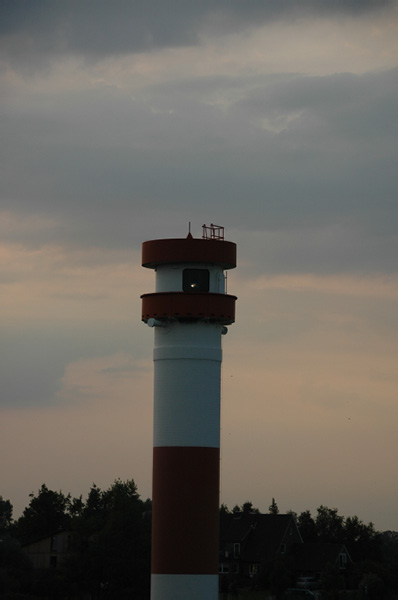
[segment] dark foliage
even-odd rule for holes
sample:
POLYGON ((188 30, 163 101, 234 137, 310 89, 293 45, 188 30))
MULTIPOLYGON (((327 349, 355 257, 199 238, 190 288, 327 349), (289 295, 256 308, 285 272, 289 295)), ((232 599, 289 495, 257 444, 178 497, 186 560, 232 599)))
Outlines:
POLYGON ((303 541, 312 543, 317 541, 317 534, 316 525, 314 520, 311 515, 310 511, 307 510, 301 513, 297 518, 297 522, 303 541))
POLYGON ((151 507, 149 501, 144 502, 140 500, 134 481, 123 482, 118 479, 108 490, 102 491, 94 485, 91 489, 86 503, 80 515, 73 522, 74 539, 73 554, 65 566, 65 571, 71 581, 81 589, 91 594, 93 598, 101 594, 109 598, 121 598, 128 593, 137 598, 149 589, 150 537, 150 527, 151 507))
POLYGON ((0 531, 6 530, 11 527, 12 522, 12 518, 13 508, 11 502, 8 500, 4 500, 2 496, 0 496, 0 531))
MULTIPOLYGON (((133 598, 141 600, 149 597, 151 509, 151 500, 141 501, 134 480, 126 481, 117 480, 105 491, 93 484, 86 500, 50 490, 43 484, 36 495, 31 494, 29 505, 17 522, 13 523, 11 502, 0 497, 0 600, 32 600, 43 598, 50 600, 92 600, 133 598), (52 535, 64 530, 70 534, 71 544, 68 558, 55 569, 33 570, 23 547, 24 543, 52 535)), ((355 588, 361 597, 383 599, 398 591, 398 532, 376 532, 372 523, 364 524, 357 516, 344 518, 336 509, 320 506, 314 519, 308 510, 297 516, 297 522, 304 542, 336 542, 345 544, 354 563, 347 571, 343 582, 341 574, 331 567, 323 575, 324 597, 337 598, 339 587, 355 588)), ((266 586, 279 599, 287 586, 292 585, 294 570, 287 556, 262 565, 254 583, 266 586)), ((225 504, 221 506, 220 516, 238 512, 247 513, 260 512, 248 500, 241 507, 235 506, 231 512, 225 504)), ((270 507, 275 515, 279 511, 274 498, 270 507)))
POLYGON ((276 502, 274 498, 272 498, 272 501, 270 506, 269 507, 269 513, 275 515, 279 513, 279 509, 276 502))
POLYGON ((116 480, 108 490, 102 490, 93 484, 85 503, 81 498, 71 499, 70 495, 52 491, 43 484, 36 496, 32 494, 29 505, 13 528, 9 522, 9 530, 15 538, 9 537, 0 544, 0 599, 21 597, 28 599, 45 598, 49 600, 64 600, 83 598, 99 599, 148 598, 149 589, 150 551, 151 501, 141 501, 134 480, 126 481, 116 480), (27 553, 21 549, 21 545, 51 536, 62 531, 67 531, 71 542, 67 557, 56 569, 32 570, 27 553))
POLYGON ((381 540, 372 523, 365 524, 356 516, 344 518, 343 516, 339 515, 337 509, 332 509, 322 505, 317 510, 317 515, 315 519, 311 516, 310 511, 304 511, 297 518, 297 523, 304 542, 323 542, 340 543, 345 544, 354 563, 365 559, 378 561, 381 556, 381 540))
POLYGON ((68 510, 70 505, 70 495, 66 496, 61 492, 57 492, 50 490, 43 483, 37 495, 30 494, 31 500, 29 505, 24 511, 22 515, 16 524, 16 534, 21 543, 26 543, 42 537, 49 536, 58 531, 69 528, 71 524, 71 517, 68 510))
MULTIPOLYGON (((317 510, 317 514, 314 518, 308 509, 297 516, 293 511, 289 511, 296 519, 299 530, 304 542, 313 543, 319 542, 344 544, 353 562, 342 575, 333 564, 323 575, 323 591, 325 598, 339 597, 340 589, 357 589, 359 594, 382 599, 398 592, 398 532, 376 532, 373 523, 364 524, 357 516, 344 518, 336 509, 321 505, 317 510)), ((294 570, 285 556, 284 560, 261 565, 259 574, 255 581, 262 586, 272 590, 277 597, 281 595, 281 589, 287 585, 290 577, 290 585, 294 585, 294 570), (281 583, 279 588, 277 582, 281 583)), ((225 514, 243 512, 243 507, 236 506, 230 511, 224 503, 220 510, 220 518, 225 514)), ((274 499, 268 510, 276 514, 277 505, 274 499)), ((244 506, 252 505, 248 502, 244 506)))
POLYGON ((17 597, 27 591, 29 588, 31 577, 31 566, 28 557, 23 551, 18 541, 7 535, 3 535, 0 542, 0 598, 10 595, 17 597))

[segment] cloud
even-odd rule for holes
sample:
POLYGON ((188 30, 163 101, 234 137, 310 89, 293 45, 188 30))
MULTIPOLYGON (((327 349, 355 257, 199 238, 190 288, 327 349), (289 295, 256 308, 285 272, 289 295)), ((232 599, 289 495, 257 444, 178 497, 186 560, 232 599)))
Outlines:
POLYGON ((33 67, 36 63, 47 64, 49 60, 67 54, 84 56, 96 60, 106 56, 149 51, 153 49, 195 45, 199 43, 202 35, 207 33, 213 36, 244 31, 274 21, 288 21, 311 16, 350 15, 357 17, 372 11, 380 12, 395 3, 389 0, 349 0, 345 2, 335 2, 331 0, 303 0, 277 2, 260 0, 253 0, 243 3, 238 1, 204 2, 186 1, 182 3, 175 0, 166 3, 158 0, 127 2, 123 0, 117 0, 111 4, 105 0, 91 0, 83 3, 78 0, 54 2, 50 0, 37 0, 33 3, 3 0, 0 33, 2 54, 12 63, 33 67))
MULTIPOLYGON (((345 219, 343 213, 333 212, 323 215, 324 223, 329 220, 330 226, 319 222, 319 217, 312 215, 303 205, 301 219, 298 206, 296 218, 298 222, 292 223, 293 214, 286 216, 286 222, 277 226, 271 221, 268 225, 264 219, 264 231, 254 231, 242 228, 228 233, 238 242, 240 266, 244 269, 238 276, 251 277, 262 274, 269 275, 280 273, 296 273, 300 276, 304 273, 312 273, 320 275, 343 274, 373 274, 377 276, 396 274, 396 237, 389 224, 382 215, 378 217, 373 229, 371 224, 372 214, 367 217, 358 216, 358 224, 350 215, 345 219)), ((268 208, 265 204, 264 213, 268 213, 268 208)), ((270 209, 269 214, 272 220, 272 213, 270 209)), ((325 214, 328 209, 325 205, 325 214)))
MULTIPOLYGON (((136 346, 138 336, 133 334, 123 342, 123 326, 114 322, 101 325, 99 322, 88 325, 80 324, 78 335, 75 322, 69 325, 50 319, 46 324, 42 323, 40 328, 27 324, 21 331, 14 327, 2 327, 2 360, 0 366, 0 376, 2 383, 0 404, 1 408, 26 409, 32 407, 44 407, 53 408, 82 403, 94 398, 98 400, 102 398, 113 397, 121 390, 134 389, 135 378, 147 370, 146 364, 139 358, 140 348, 136 346), (107 352, 124 348, 132 354, 105 355, 107 352)), ((139 312, 134 320, 139 322, 139 312)), ((145 344, 141 349, 147 350, 145 344)))
MULTIPOLYGON (((25 408, 31 406, 57 406, 72 399, 73 394, 61 395, 63 378, 71 363, 95 357, 99 362, 102 357, 122 351, 132 356, 136 364, 147 350, 143 326, 134 333, 126 329, 132 318, 139 325, 141 311, 140 296, 149 284, 137 254, 130 250, 111 252, 95 248, 86 249, 77 247, 43 245, 35 246, 10 243, 0 245, 0 263, 4 276, 0 282, 2 323, 1 331, 2 359, 0 366, 0 378, 3 382, 0 403, 3 407, 25 408)), ((14 219, 6 218, 14 235, 23 233, 29 239, 29 228, 27 222, 13 228, 14 219)), ((34 237, 48 221, 33 220, 32 227, 34 237)))
POLYGON ((0 367, 4 455, 17 438, 25 441, 11 456, 3 493, 19 504, 23 486, 25 497, 42 483, 83 495, 92 481, 107 486, 117 477, 143 479, 150 495, 152 368, 150 364, 153 334, 141 322, 140 294, 154 290, 154 273, 140 267, 140 244, 146 239, 186 236, 190 221, 193 235, 199 238, 203 221, 225 224, 227 238, 238 243, 238 268, 228 274, 228 292, 238 295, 237 321, 224 341, 223 386, 223 499, 230 505, 250 499, 266 511, 273 494, 284 509, 305 510, 315 502, 337 505, 344 513, 352 500, 354 513, 392 528, 396 520, 395 496, 390 481, 389 457, 396 455, 396 424, 397 235, 396 171, 397 141, 397 2, 372 1, 188 2, 41 2, 2 2, 0 24, 1 82, 0 272, 2 361, 0 367), (375 518, 357 498, 379 508, 375 518), (253 466, 253 455, 265 458, 253 466), (381 485, 373 485, 377 473, 381 485))
POLYGON ((183 78, 137 90, 102 87, 81 92, 47 93, 45 106, 37 93, 17 103, 8 100, 8 120, 3 126, 3 141, 7 149, 3 160, 2 197, 9 214, 26 214, 13 234, 15 240, 74 243, 87 247, 138 248, 144 229, 162 237, 173 236, 178 227, 184 232, 189 221, 201 223, 207 214, 215 222, 224 222, 226 214, 230 229, 266 233, 267 255, 272 257, 274 268, 302 270, 394 270, 397 251, 394 224, 398 209, 395 201, 396 171, 393 158, 397 151, 396 99, 397 95, 397 69, 360 75, 346 73, 315 77, 295 74, 249 77, 216 77, 183 78), (245 201, 250 204, 250 210, 240 210, 245 201), (38 219, 47 220, 45 229, 38 219))
POLYGON ((61 380, 61 384, 57 392, 57 398, 67 405, 89 401, 97 403, 107 402, 110 398, 114 401, 122 400, 132 394, 136 383, 136 379, 144 377, 151 372, 152 365, 150 360, 135 360, 133 356, 121 353, 93 358, 88 358, 68 364, 61 380))

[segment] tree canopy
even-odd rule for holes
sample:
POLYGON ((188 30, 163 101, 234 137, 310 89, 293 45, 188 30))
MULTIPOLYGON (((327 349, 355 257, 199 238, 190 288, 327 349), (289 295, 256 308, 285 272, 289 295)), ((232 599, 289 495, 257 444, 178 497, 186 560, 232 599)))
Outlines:
POLYGON ((331 508, 321 505, 317 510, 317 515, 314 519, 308 510, 301 513, 297 518, 297 523, 304 542, 321 542, 344 543, 350 553, 352 559, 356 561, 362 560, 366 557, 373 560, 378 560, 380 553, 380 538, 372 523, 365 524, 356 516, 349 517, 345 518, 338 514, 337 508, 331 508))
POLYGON ((21 542, 25 543, 32 540, 51 535, 55 532, 70 527, 71 517, 69 510, 71 503, 70 495, 65 496, 61 491, 60 492, 50 490, 43 483, 37 495, 30 494, 31 499, 29 505, 24 511, 22 515, 17 522, 17 535, 21 542))
MULTIPOLYGON (((19 541, 22 545, 66 531, 71 541, 69 556, 55 571, 49 571, 39 580, 31 582, 31 593, 38 597, 64 598, 64 594, 78 590, 94 598, 105 595, 109 598, 146 597, 149 588, 150 552, 151 502, 141 500, 134 481, 117 479, 108 489, 102 490, 93 483, 85 502, 82 497, 74 498, 60 491, 52 491, 43 483, 36 495, 31 493, 29 505, 14 525, 12 532, 15 539, 9 541, 9 564, 3 576, 4 581, 15 580, 16 591, 25 591, 18 587, 18 580, 23 581, 22 577, 15 577, 15 565, 18 561, 10 558, 18 555, 19 541)), ((12 508, 10 502, 1 500, 0 515, 5 514, 3 521, 11 523, 12 508)), ((26 554, 22 552, 21 568, 27 567, 28 560, 26 554)))
POLYGON ((12 522, 13 507, 9 500, 4 500, 2 496, 0 496, 0 531, 7 529, 11 526, 12 522))
MULTIPOLYGON (((29 598, 45 597, 63 600, 81 594, 91 598, 134 598, 138 600, 148 598, 150 566, 151 500, 141 500, 134 480, 123 481, 118 479, 104 491, 93 483, 86 497, 72 498, 70 494, 52 490, 43 483, 37 493, 31 493, 29 503, 20 518, 13 522, 11 502, 0 497, 0 531, 3 542, 0 546, 0 597, 5 593, 12 593, 10 599, 24 593, 29 598), (48 570, 40 579, 33 575, 27 556, 22 550, 24 544, 61 532, 66 531, 71 542, 69 556, 56 570, 48 570)), ((299 514, 289 511, 296 520, 304 542, 333 542, 345 544, 355 564, 352 574, 356 589, 365 590, 375 598, 385 589, 398 589, 398 534, 394 532, 377 533, 372 523, 365 524, 356 516, 343 517, 337 509, 321 505, 313 517, 308 509, 299 514)), ((268 584, 278 596, 281 592, 276 582, 285 582, 289 569, 284 557, 280 557, 267 577, 268 584)), ((235 505, 231 511, 224 503, 220 508, 220 516, 238 513, 252 514, 261 512, 249 500, 240 505, 235 505)), ((331 589, 338 579, 333 569, 324 573, 324 586, 331 589)), ((280 514, 276 501, 273 497, 268 512, 274 515, 280 514)))

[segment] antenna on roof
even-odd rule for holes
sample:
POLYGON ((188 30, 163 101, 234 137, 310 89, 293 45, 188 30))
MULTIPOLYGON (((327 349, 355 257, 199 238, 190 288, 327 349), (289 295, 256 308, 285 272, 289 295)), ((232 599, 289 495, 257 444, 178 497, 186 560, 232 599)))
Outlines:
POLYGON ((187 239, 192 239, 191 230, 191 222, 189 222, 189 231, 187 237, 187 239))

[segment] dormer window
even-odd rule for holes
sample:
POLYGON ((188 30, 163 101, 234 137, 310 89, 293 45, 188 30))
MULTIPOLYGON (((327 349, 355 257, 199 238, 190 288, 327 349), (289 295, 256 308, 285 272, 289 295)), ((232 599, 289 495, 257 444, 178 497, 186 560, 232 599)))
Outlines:
POLYGON ((209 292, 209 285, 210 275, 208 269, 183 269, 183 292, 209 292))

